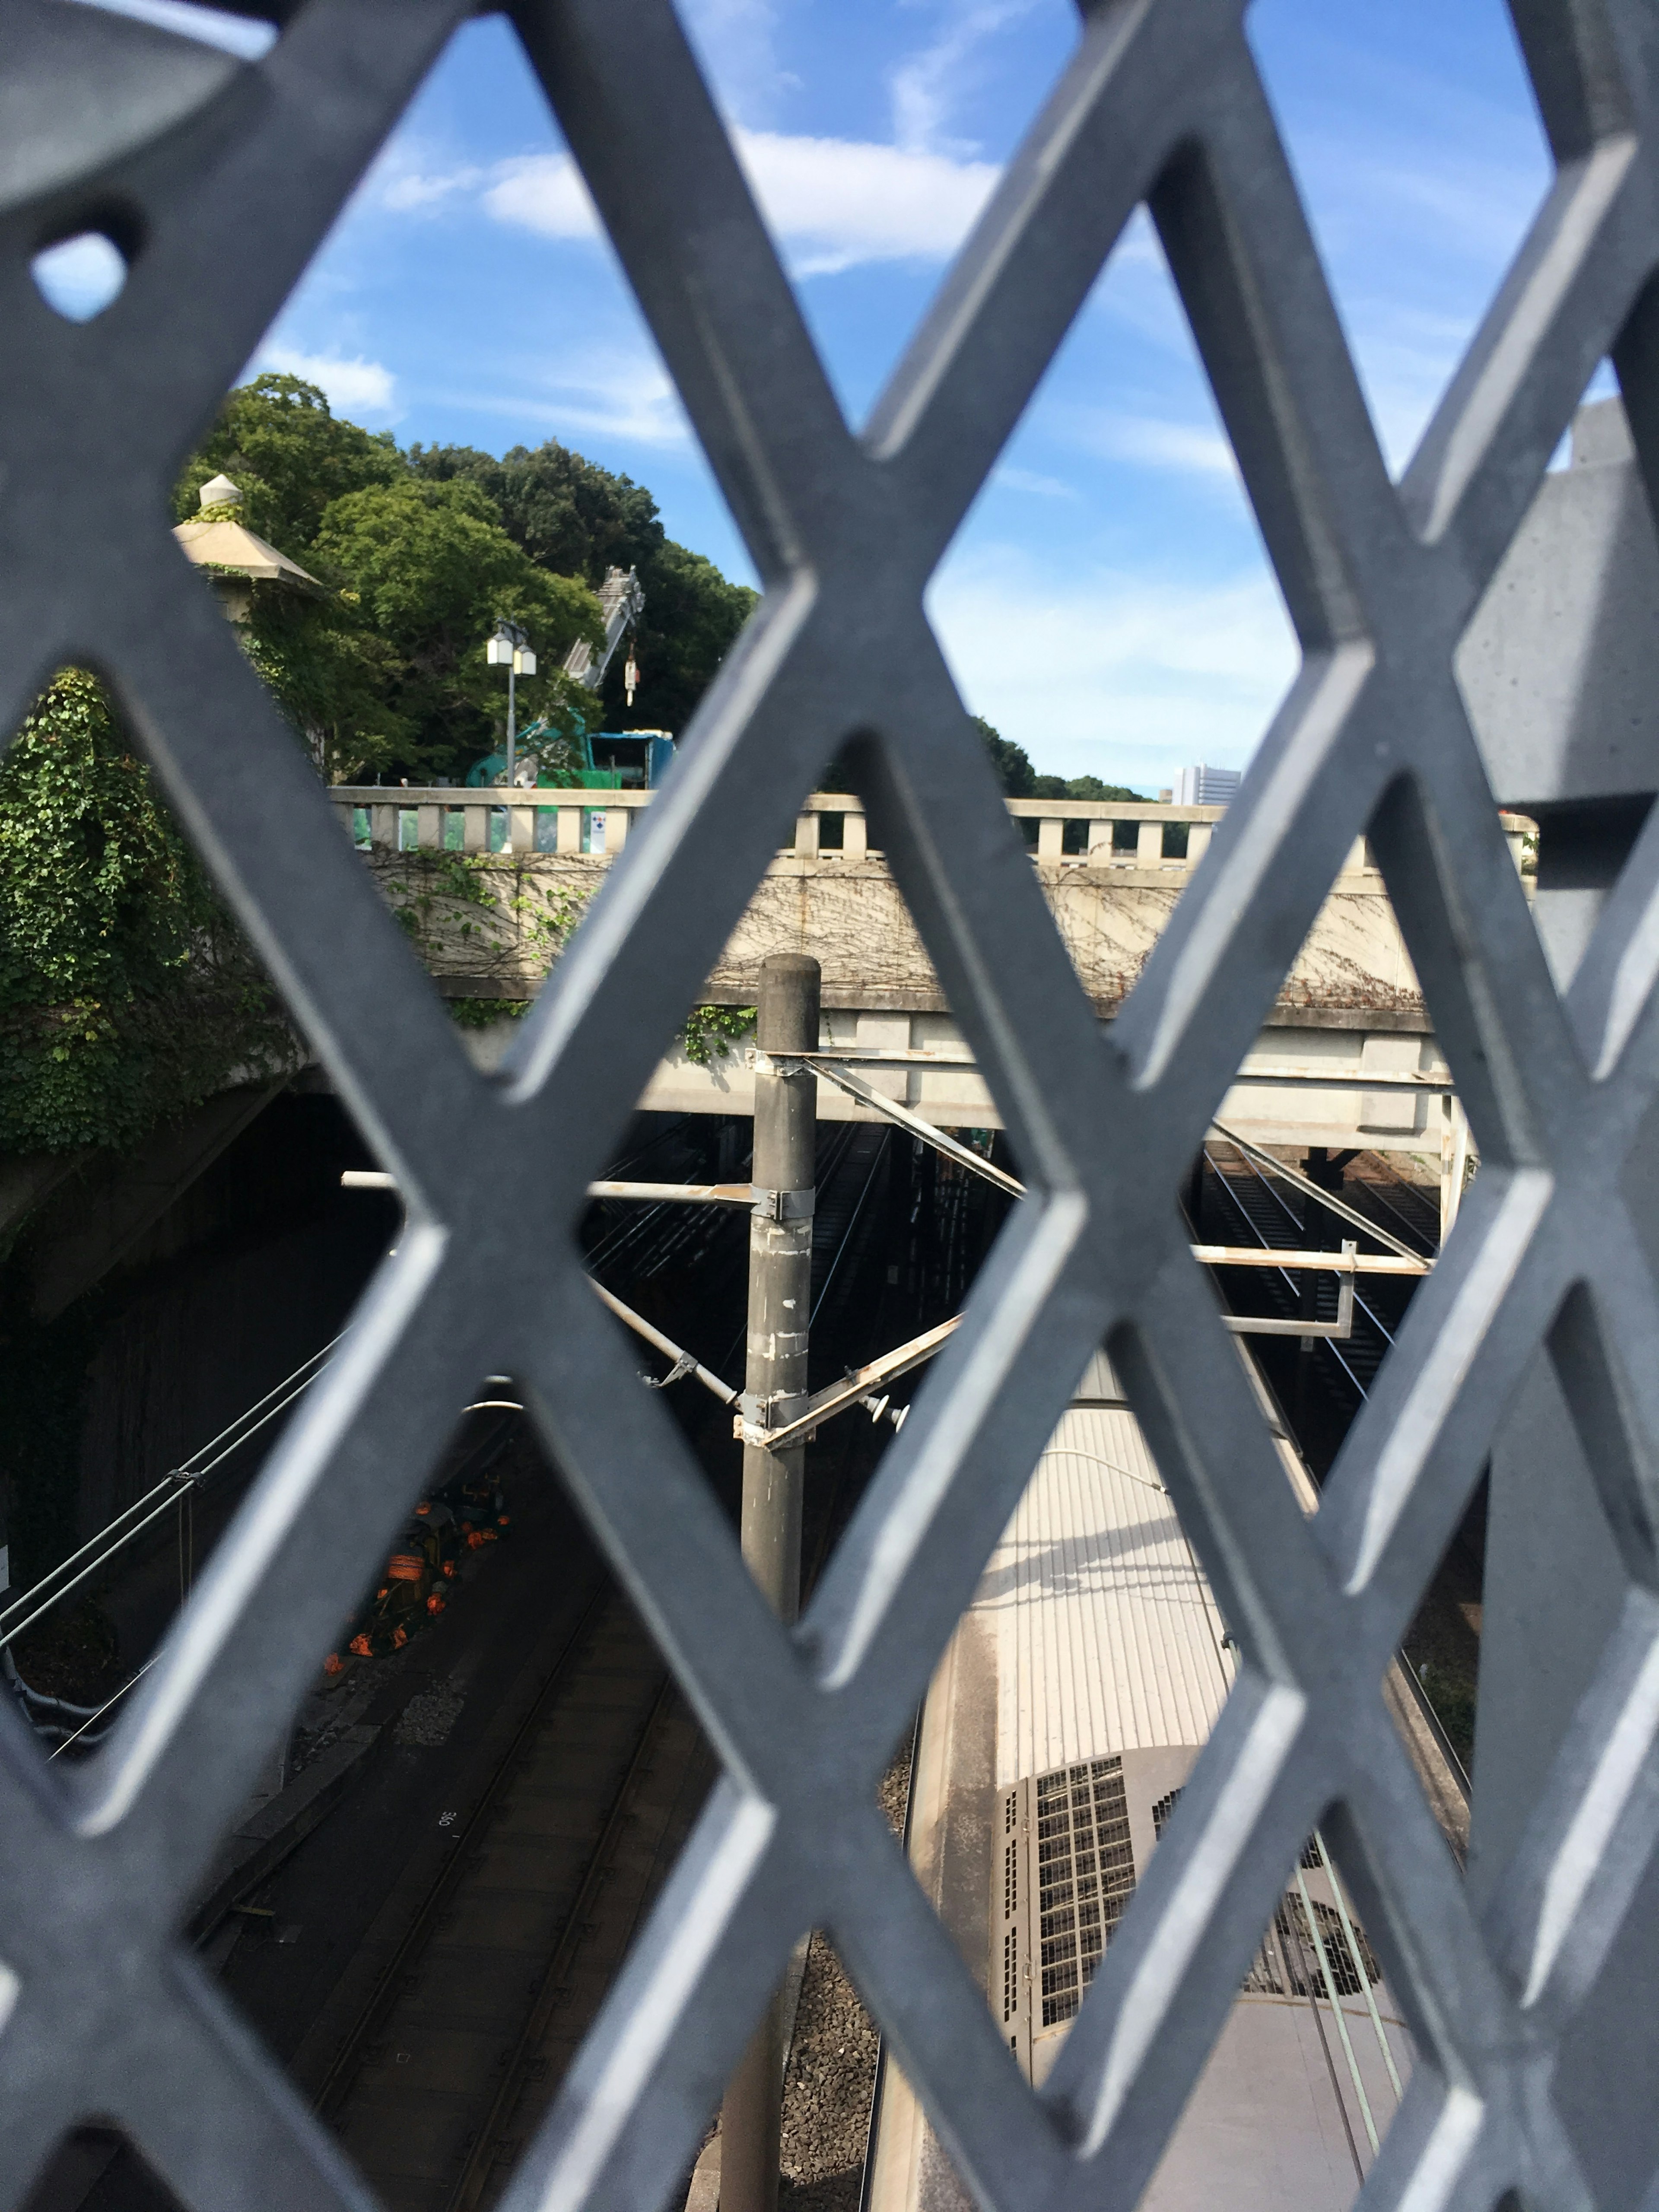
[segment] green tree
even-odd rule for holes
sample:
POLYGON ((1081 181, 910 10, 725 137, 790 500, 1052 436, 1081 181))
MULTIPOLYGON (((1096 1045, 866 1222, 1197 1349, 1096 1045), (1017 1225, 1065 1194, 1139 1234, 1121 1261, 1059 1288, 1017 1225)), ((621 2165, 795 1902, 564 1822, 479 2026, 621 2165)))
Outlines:
POLYGON ((1122 801, 1139 804, 1146 803, 1147 794, 1128 787, 1104 782, 1092 774, 1068 779, 1051 775, 1038 775, 1035 779, 1030 796, 1041 798, 1066 798, 1078 800, 1122 801))
POLYGON ((303 740, 324 781, 357 781, 390 769, 416 740, 415 725, 395 701, 404 667, 395 650, 363 616, 356 593, 330 592, 316 599, 269 586, 256 586, 244 641, 250 658, 303 740))
POLYGON ((497 504, 507 533, 539 565, 600 585, 609 568, 635 568, 646 599, 633 642, 643 681, 632 708, 627 704, 623 678, 626 648, 618 648, 601 687, 598 719, 606 729, 657 728, 682 732, 759 596, 753 589, 730 582, 713 562, 666 538, 651 493, 628 477, 605 471, 552 440, 532 450, 517 446, 499 459, 471 447, 412 447, 409 460, 417 474, 439 481, 465 480, 477 484, 497 504))
POLYGON ((408 473, 408 465, 390 432, 373 433, 333 416, 322 390, 289 374, 264 374, 230 392, 211 432, 186 466, 174 491, 175 520, 190 520, 199 514, 199 486, 218 473, 228 474, 243 493, 242 518, 252 530, 304 566, 330 503, 343 495, 394 482, 408 473))
POLYGON ((1005 738, 981 716, 971 718, 985 743, 1006 797, 1012 799, 1060 799, 1144 803, 1146 795, 1126 786, 1107 783, 1091 774, 1068 779, 1056 775, 1036 772, 1024 748, 1005 738))
POLYGON ((478 485, 493 500, 508 534, 537 564, 556 574, 580 576, 597 587, 610 567, 642 568, 665 544, 665 534, 652 494, 629 477, 607 471, 550 439, 534 449, 518 445, 499 458, 468 447, 411 447, 409 465, 418 474, 441 482, 462 477, 478 485))
POLYGON ((0 1151, 131 1146, 159 1119, 210 1096, 238 1067, 283 1066, 292 1052, 291 1034, 248 949, 155 792, 148 768, 126 746, 94 678, 70 669, 40 697, 0 768, 0 1151))
POLYGON ((1005 738, 982 716, 973 716, 972 721, 985 744, 1005 796, 1011 798, 1027 798, 1036 794, 1037 776, 1025 750, 1012 741, 1005 738))
POLYGON ((479 486, 463 477, 441 481, 407 475, 398 481, 343 495, 331 503, 313 549, 320 571, 342 587, 342 597, 386 651, 381 671, 389 711, 401 721, 396 767, 422 773, 462 774, 477 756, 490 750, 505 708, 505 684, 485 663, 483 647, 497 616, 522 624, 532 635, 543 673, 523 683, 524 709, 562 722, 587 699, 563 677, 558 664, 580 636, 597 643, 602 635, 597 599, 583 582, 539 568, 507 535, 494 503, 479 486))

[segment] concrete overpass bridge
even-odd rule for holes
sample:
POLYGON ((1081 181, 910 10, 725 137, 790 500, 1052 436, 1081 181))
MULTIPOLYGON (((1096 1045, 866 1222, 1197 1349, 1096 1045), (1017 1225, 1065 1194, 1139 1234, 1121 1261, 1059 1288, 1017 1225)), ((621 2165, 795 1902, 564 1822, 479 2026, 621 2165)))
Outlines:
MULTIPOLYGON (((502 1006, 502 1019, 469 1030, 481 1060, 496 1058, 512 1033, 511 1015, 532 997, 652 795, 647 791, 539 794, 549 804, 503 805, 501 790, 336 787, 333 803, 447 996, 502 1006)), ((1466 1139, 1442 1056, 1381 875, 1363 841, 1356 842, 1218 1118, 1259 1144, 1418 1152, 1451 1168, 1466 1139)), ((997 1127, 1000 1119, 856 796, 821 793, 809 801, 703 988, 706 1004, 728 1009, 755 1005, 760 961, 770 951, 810 951, 823 968, 823 1048, 859 1064, 864 1081, 943 1127, 997 1127)), ((1103 1023, 1114 1018, 1203 853, 1223 810, 1212 807, 1045 799, 1008 802, 1063 939, 1103 1023)), ((740 1039, 701 1050, 681 1041, 660 1063, 641 1106, 656 1110, 748 1114, 753 1100, 752 1054, 740 1039)), ((875 1109, 823 1082, 818 1108, 823 1119, 869 1118, 875 1109)), ((1532 823, 1504 817, 1518 868, 1532 823)))

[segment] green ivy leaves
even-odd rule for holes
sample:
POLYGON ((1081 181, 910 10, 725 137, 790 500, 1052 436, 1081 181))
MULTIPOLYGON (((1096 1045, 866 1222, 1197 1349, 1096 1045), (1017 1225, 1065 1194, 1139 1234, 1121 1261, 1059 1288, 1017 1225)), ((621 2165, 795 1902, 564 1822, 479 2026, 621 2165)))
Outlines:
POLYGON ((133 1144, 160 1120, 209 1097, 240 1069, 276 1069, 295 1060, 294 1037, 244 942, 154 791, 148 768, 126 747, 94 678, 65 670, 36 703, 0 769, 0 1149, 19 1152, 133 1144))

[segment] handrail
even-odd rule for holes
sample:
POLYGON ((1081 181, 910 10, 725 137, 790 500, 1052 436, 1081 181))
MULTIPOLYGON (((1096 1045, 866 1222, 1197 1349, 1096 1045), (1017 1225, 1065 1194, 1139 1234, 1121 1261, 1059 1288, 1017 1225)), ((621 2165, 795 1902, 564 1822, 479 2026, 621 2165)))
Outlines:
MULTIPOLYGON (((459 813, 463 825, 459 850, 475 854, 492 849, 492 817, 503 817, 501 852, 613 858, 624 847, 632 817, 650 805, 656 793, 647 787, 342 784, 328 787, 328 797, 350 836, 356 837, 358 811, 368 814, 368 846, 383 850, 440 850, 451 846, 445 817, 459 813), (403 823, 405 816, 414 816, 412 837, 403 823)), ((1004 800, 1016 823, 1036 825, 1036 860, 1040 866, 1087 866, 1183 879, 1200 860, 1225 808, 1158 801, 1042 798, 1004 800), (1082 830, 1085 851, 1066 851, 1067 830, 1082 830), (1185 834, 1168 857, 1163 848, 1168 828, 1185 834)), ((854 793, 814 792, 799 800, 793 850, 797 860, 856 861, 870 858, 865 802, 854 793), (822 828, 826 818, 841 820, 841 845, 824 846, 822 828)), ((1500 811, 1499 820, 1519 870, 1527 838, 1536 826, 1525 817, 1500 811)), ((1342 877, 1377 872, 1364 838, 1357 840, 1342 864, 1342 877)))

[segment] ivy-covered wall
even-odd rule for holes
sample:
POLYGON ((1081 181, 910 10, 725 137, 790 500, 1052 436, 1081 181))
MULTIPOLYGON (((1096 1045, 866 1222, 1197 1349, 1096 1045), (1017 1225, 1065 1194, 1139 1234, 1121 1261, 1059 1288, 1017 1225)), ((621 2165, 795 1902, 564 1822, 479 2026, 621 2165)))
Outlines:
POLYGON ((250 950, 159 798, 148 768, 125 742, 99 684, 88 673, 65 670, 40 697, 0 766, 0 1152, 131 1146, 161 1121, 208 1097, 240 1070, 252 1079, 297 1062, 294 1037, 250 950))

